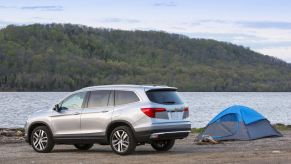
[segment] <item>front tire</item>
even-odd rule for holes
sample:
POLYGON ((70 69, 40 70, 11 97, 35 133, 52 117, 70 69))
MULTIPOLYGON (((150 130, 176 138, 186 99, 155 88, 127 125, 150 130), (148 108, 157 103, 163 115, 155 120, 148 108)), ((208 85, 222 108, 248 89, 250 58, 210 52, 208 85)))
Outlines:
POLYGON ((130 154, 135 150, 136 146, 136 140, 130 128, 126 126, 121 126, 116 128, 112 131, 112 132, 110 136, 110 143, 112 150, 116 153, 120 155, 125 155, 130 154))
POLYGON ((31 144, 33 148, 36 152, 42 153, 46 153, 51 152, 54 146, 53 138, 51 132, 48 128, 49 127, 43 126, 38 126, 40 127, 36 127, 32 132, 31 137, 31 144))
POLYGON ((171 149, 174 145, 175 141, 174 139, 170 140, 166 140, 154 141, 151 143, 151 145, 156 151, 167 151, 171 149))
POLYGON ((88 150, 93 147, 93 144, 76 144, 74 145, 77 149, 82 150, 88 150))

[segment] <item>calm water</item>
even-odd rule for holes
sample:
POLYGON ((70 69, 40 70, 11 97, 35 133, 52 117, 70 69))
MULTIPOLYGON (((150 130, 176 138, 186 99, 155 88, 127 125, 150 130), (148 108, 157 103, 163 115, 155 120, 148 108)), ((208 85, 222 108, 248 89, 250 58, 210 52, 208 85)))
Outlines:
MULTIPOLYGON (((184 92, 179 94, 189 106, 191 112, 190 116, 192 123, 192 127, 203 127, 216 115, 225 108, 235 104, 245 105, 255 109, 269 119, 273 123, 291 124, 291 93, 253 93, 231 92, 233 93, 225 92, 184 92)), ((0 127, 23 127, 28 116, 30 114, 34 111, 51 107, 63 97, 69 93, 63 92, 0 92, 0 127)))

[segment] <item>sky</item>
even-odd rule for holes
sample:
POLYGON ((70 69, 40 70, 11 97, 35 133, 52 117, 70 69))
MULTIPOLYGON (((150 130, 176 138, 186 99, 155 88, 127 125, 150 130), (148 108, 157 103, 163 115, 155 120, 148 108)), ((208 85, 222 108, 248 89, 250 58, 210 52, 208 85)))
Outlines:
POLYGON ((186 35, 192 38, 199 38, 216 39, 214 40, 229 42, 251 48, 253 50, 261 53, 279 58, 291 63, 291 0, 82 0, 0 0, 0 29, 10 24, 23 25, 35 23, 64 23, 81 24, 94 27, 110 28, 128 30, 150 30, 165 31, 171 33, 177 33, 186 35))

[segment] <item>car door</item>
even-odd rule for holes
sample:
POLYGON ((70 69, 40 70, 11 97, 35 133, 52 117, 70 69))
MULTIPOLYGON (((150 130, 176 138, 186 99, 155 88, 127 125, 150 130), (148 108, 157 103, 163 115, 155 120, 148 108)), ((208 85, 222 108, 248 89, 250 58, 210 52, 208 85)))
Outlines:
POLYGON ((94 90, 96 91, 91 91, 88 95, 88 100, 82 112, 81 119, 81 129, 84 137, 89 136, 87 137, 94 136, 105 136, 106 127, 110 122, 113 109, 114 99, 114 91, 106 90, 94 90))
POLYGON ((76 136, 81 134, 81 130, 80 125, 81 125, 80 121, 82 109, 86 95, 86 92, 79 92, 81 93, 76 93, 64 99, 60 104, 60 110, 58 111, 53 111, 52 117, 52 123, 54 128, 54 132, 56 136, 69 136, 76 135, 76 136))

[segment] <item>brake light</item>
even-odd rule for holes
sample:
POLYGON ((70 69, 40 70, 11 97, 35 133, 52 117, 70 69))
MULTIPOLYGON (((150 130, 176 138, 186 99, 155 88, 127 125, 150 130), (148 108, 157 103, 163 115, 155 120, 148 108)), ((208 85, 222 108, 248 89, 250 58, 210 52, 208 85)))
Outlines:
POLYGON ((189 107, 185 107, 184 110, 184 112, 188 112, 189 111, 189 107))
POLYGON ((148 116, 148 117, 155 118, 157 112, 164 112, 167 110, 164 108, 141 108, 142 112, 148 116))

